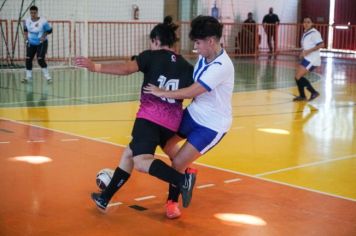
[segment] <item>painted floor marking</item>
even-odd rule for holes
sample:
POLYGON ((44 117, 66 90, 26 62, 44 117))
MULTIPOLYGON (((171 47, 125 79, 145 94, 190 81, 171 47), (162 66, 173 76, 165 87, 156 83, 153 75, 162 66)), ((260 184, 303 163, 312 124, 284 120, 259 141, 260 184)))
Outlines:
POLYGON ((326 163, 338 161, 342 160, 349 159, 356 157, 356 154, 352 154, 352 155, 343 156, 343 157, 336 158, 325 160, 309 163, 296 166, 285 168, 277 170, 256 174, 255 176, 259 177, 268 175, 278 173, 287 171, 291 170, 298 169, 306 167, 315 166, 326 163))
POLYGON ((109 204, 108 203, 107 207, 112 207, 124 204, 121 202, 114 202, 109 204))
POLYGON ((41 143, 45 142, 45 140, 28 140, 27 143, 41 143))
POLYGON ((73 138, 69 138, 67 139, 61 139, 62 142, 66 142, 79 141, 79 139, 73 138))
POLYGON ((151 196, 146 196, 133 199, 136 201, 142 201, 155 198, 157 197, 153 195, 149 195, 151 196))
MULTIPOLYGON (((194 164, 207 167, 212 169, 224 171, 225 172, 237 174, 243 176, 261 180, 263 181, 270 182, 290 187, 320 194, 333 197, 335 198, 342 199, 354 202, 356 202, 356 199, 351 198, 347 197, 317 190, 301 186, 275 180, 264 178, 257 175, 249 174, 241 172, 223 168, 210 165, 196 162, 194 164)), ((34 125, 23 122, 18 121, 9 119, 8 118, 0 117, 0 119, 14 123, 20 124, 28 126, 36 127, 51 131, 78 137, 83 138, 88 140, 97 141, 115 146, 120 147, 126 148, 128 146, 102 140, 99 140, 89 137, 72 133, 44 127, 34 125)), ((166 156, 160 154, 160 156, 166 156)))
POLYGON ((240 178, 236 178, 234 179, 225 180, 224 183, 230 183, 240 181, 242 180, 240 178))
POLYGON ((215 184, 204 184, 206 185, 202 185, 195 187, 198 189, 208 188, 211 187, 215 186, 215 184))

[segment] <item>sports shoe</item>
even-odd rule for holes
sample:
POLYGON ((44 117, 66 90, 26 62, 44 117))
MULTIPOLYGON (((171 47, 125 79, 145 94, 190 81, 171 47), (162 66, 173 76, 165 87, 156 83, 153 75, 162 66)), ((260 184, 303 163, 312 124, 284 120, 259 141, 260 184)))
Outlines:
POLYGON ((292 100, 295 102, 302 101, 306 101, 306 97, 298 96, 297 96, 292 100))
POLYGON ((106 200, 101 197, 101 193, 92 193, 91 196, 92 199, 95 203, 97 207, 100 211, 105 212, 106 210, 106 206, 107 208, 108 202, 106 200))
POLYGON ((53 80, 51 79, 47 79, 47 83, 50 84, 54 83, 53 82, 53 80))
POLYGON ((188 207, 191 201, 193 189, 195 184, 196 178, 197 170, 192 168, 188 168, 186 171, 185 176, 185 181, 180 186, 180 191, 182 195, 182 197, 183 207, 186 208, 188 207))
POLYGON ((179 218, 181 215, 181 213, 178 207, 178 202, 173 202, 172 200, 168 200, 166 204, 166 214, 167 218, 172 219, 179 218))
POLYGON ((22 78, 21 81, 21 83, 27 83, 28 81, 28 79, 26 78, 22 78))
POLYGON ((320 94, 317 92, 313 92, 315 93, 312 93, 310 98, 309 101, 311 101, 318 97, 320 94))

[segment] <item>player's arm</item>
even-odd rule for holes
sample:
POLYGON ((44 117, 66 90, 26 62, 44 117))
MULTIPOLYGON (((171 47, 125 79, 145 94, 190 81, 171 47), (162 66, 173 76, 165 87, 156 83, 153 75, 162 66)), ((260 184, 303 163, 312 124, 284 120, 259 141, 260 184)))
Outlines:
POLYGON ((313 52, 319 50, 319 49, 324 47, 324 45, 325 47, 324 42, 321 42, 314 47, 307 50, 302 51, 301 56, 304 57, 313 52))
POLYGON ((188 87, 176 90, 166 90, 158 87, 152 84, 148 84, 144 89, 144 93, 152 94, 158 97, 162 97, 176 99, 186 99, 193 98, 203 93, 209 91, 203 86, 197 82, 195 82, 195 83, 188 87))
POLYGON ((124 63, 111 63, 105 64, 95 63, 90 60, 90 59, 83 57, 79 57, 75 59, 75 65, 86 68, 90 71, 94 72, 110 74, 121 75, 126 75, 134 73, 139 71, 139 68, 137 63, 136 60, 131 61, 124 63))
POLYGON ((46 39, 47 35, 51 34, 53 30, 52 27, 47 23, 49 22, 46 22, 43 27, 43 31, 44 30, 42 37, 41 35, 41 42, 42 42, 46 39))
POLYGON ((26 44, 28 43, 28 29, 26 23, 26 21, 23 22, 24 36, 26 44))

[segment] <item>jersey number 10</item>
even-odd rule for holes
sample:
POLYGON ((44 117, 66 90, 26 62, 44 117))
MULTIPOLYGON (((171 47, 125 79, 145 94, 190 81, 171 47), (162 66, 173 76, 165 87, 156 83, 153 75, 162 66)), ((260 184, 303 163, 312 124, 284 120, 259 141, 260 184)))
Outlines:
MULTIPOLYGON (((179 87, 179 80, 177 79, 171 79, 167 80, 167 78, 165 76, 161 75, 158 79, 159 84, 159 88, 164 88, 166 90, 177 90, 179 87)), ((169 98, 161 98, 161 99, 170 103, 175 103, 175 99, 169 98)))

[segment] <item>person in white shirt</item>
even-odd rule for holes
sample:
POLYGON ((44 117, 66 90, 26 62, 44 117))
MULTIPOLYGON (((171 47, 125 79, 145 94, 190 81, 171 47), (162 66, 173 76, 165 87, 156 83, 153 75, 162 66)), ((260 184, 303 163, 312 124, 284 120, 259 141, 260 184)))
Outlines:
MULTIPOLYGON (((169 155, 173 156, 172 165, 177 171, 183 171, 195 160, 218 144, 230 128, 232 121, 232 106, 231 102, 234 86, 234 67, 232 62, 225 50, 221 47, 220 40, 222 33, 223 25, 213 17, 209 16, 197 16, 191 23, 191 30, 189 36, 194 42, 194 47, 199 54, 199 59, 195 66, 193 76, 195 83, 186 88, 170 91, 157 87, 153 85, 149 85, 144 88, 145 92, 164 98, 181 99, 194 98, 189 106, 185 109, 182 121, 179 129, 177 133, 168 143, 173 145, 185 138, 186 142, 175 155, 169 155)), ((180 213, 177 202, 178 202, 179 190, 174 186, 170 185, 167 206, 167 217, 172 218, 180 217, 180 213)))
POLYGON ((48 83, 51 83, 52 81, 50 74, 49 74, 45 58, 47 52, 48 44, 47 35, 52 33, 52 28, 46 19, 38 16, 38 8, 35 6, 30 6, 30 14, 31 16, 26 19, 24 23, 24 33, 26 44, 26 78, 21 79, 21 82, 25 83, 30 80, 32 80, 32 62, 35 55, 37 56, 38 63, 42 69, 43 76, 47 79, 48 83))
POLYGON ((297 96, 292 100, 297 102, 300 101, 306 101, 307 99, 304 90, 305 86, 311 94, 309 101, 310 101, 318 97, 319 93, 315 90, 311 84, 304 76, 310 71, 314 70, 318 65, 319 67, 321 63, 320 54, 320 48, 324 47, 323 40, 319 32, 313 27, 313 23, 310 17, 305 17, 303 21, 304 33, 301 40, 302 50, 303 50, 300 55, 301 62, 297 69, 296 73, 295 78, 299 93, 299 96, 297 96))

